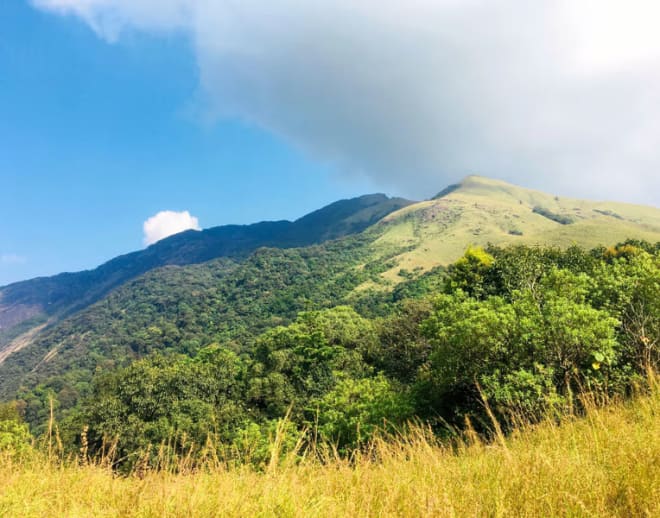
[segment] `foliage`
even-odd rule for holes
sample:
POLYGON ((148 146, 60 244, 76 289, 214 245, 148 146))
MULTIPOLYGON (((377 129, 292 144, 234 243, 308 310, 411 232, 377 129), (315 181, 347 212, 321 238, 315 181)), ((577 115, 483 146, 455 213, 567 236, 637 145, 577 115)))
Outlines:
POLYGON ((432 308, 431 301, 427 298, 420 299, 406 299, 394 309, 390 315, 377 321, 376 326, 378 337, 373 348, 366 350, 366 360, 377 369, 384 372, 392 378, 407 384, 412 383, 417 376, 420 368, 427 363, 431 350, 429 340, 421 333, 421 324, 430 316, 432 308))
POLYGON ((0 420, 0 453, 7 452, 13 455, 22 455, 31 450, 33 439, 29 431, 28 425, 14 420, 0 420))
POLYGON ((480 247, 470 247, 460 259, 450 266, 448 271, 449 277, 446 288, 450 292, 458 290, 464 290, 476 296, 482 295, 486 287, 488 280, 486 277, 492 266, 494 261, 494 257, 480 247))
POLYGON ((13 403, 7 404, 0 404, 0 454, 10 454, 8 455, 19 457, 28 453, 32 450, 33 438, 26 423, 23 423, 17 406, 13 403))
MULTIPOLYGON (((44 433, 52 399, 63 443, 70 453, 84 446, 92 456, 115 448, 120 470, 156 462, 163 450, 173 457, 185 454, 198 463, 209 455, 265 467, 281 456, 319 440, 334 444, 341 455, 353 455, 380 434, 405 429, 408 420, 419 420, 436 430, 459 429, 470 421, 478 431, 489 432, 494 417, 509 431, 522 419, 539 423, 549 412, 584 411, 584 403, 578 395, 587 390, 598 400, 632 393, 649 370, 658 370, 660 335, 660 247, 640 241, 593 249, 542 247, 471 247, 455 264, 404 280, 393 290, 354 290, 368 280, 376 283, 391 255, 369 262, 359 237, 311 248, 294 250, 261 250, 241 263, 222 261, 191 267, 169 269, 143 277, 47 333, 58 344, 56 355, 25 373, 23 382, 39 381, 17 393, 20 409, 36 434, 44 433), (273 457, 268 445, 278 437, 280 452, 273 457), (86 438, 79 434, 87 426, 86 438)), ((38 348, 15 354, 30 368, 29 357, 38 358, 38 348)))
POLYGON ((375 339, 372 323, 361 317, 349 307, 341 306, 323 311, 302 313, 294 323, 286 327, 279 327, 264 334, 257 342, 254 354, 255 361, 250 371, 249 401, 265 411, 271 417, 281 416, 292 403, 299 411, 310 398, 318 397, 334 387, 340 375, 361 377, 370 372, 358 348, 367 348, 375 339))
POLYGON ((533 212, 549 219, 553 221, 563 225, 567 225, 575 222, 574 218, 566 215, 556 213, 546 208, 540 206, 536 206, 533 208, 533 212))
POLYGON ((178 356, 165 357, 158 355, 135 362, 128 367, 97 378, 91 396, 83 406, 79 420, 89 427, 87 434, 91 451, 100 450, 116 441, 119 455, 127 459, 130 467, 137 459, 137 453, 148 451, 150 445, 166 445, 177 454, 190 448, 203 446, 209 438, 227 441, 245 418, 242 402, 244 370, 243 364, 234 353, 215 346, 202 349, 195 359, 178 356))
POLYGON ((342 450, 348 445, 352 448, 372 441, 376 432, 392 432, 399 431, 402 424, 413 416, 413 407, 410 397, 402 387, 380 375, 374 378, 365 378, 358 380, 346 378, 338 382, 335 388, 316 401, 318 432, 323 441, 335 444, 342 450))
POLYGON ((302 311, 334 306, 358 285, 376 275, 372 270, 355 268, 365 254, 360 238, 303 249, 287 250, 262 249, 240 264, 221 260, 201 265, 155 271, 124 286, 102 301, 47 331, 33 344, 11 355, 0 367, 0 397, 13 397, 22 386, 30 391, 21 391, 23 399, 30 400, 29 420, 35 424, 43 419, 49 394, 70 401, 65 407, 73 406, 88 393, 95 370, 111 370, 158 351, 194 355, 200 348, 212 343, 220 343, 239 353, 251 348, 256 337, 269 328, 289 323, 302 311), (46 350, 51 350, 47 361, 42 361, 46 350))

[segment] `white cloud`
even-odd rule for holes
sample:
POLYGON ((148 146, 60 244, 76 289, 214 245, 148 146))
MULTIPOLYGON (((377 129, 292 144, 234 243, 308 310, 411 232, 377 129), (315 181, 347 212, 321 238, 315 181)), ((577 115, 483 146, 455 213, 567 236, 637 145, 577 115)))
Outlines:
POLYGON ((145 247, 167 237, 189 229, 200 230, 198 219, 190 214, 188 211, 177 212, 173 211, 161 211, 146 220, 143 225, 144 236, 143 240, 145 247))
POLYGON ((346 171, 365 174, 410 196, 425 196, 466 174, 475 172, 574 195, 623 198, 660 204, 660 153, 657 146, 660 124, 660 4, 655 0, 422 0, 321 0, 314 2, 290 0, 33 0, 38 7, 81 17, 103 37, 111 42, 128 29, 155 32, 180 31, 189 35, 196 52, 207 109, 216 116, 243 118, 279 135, 322 160, 333 162, 346 171))
POLYGON ((7 265, 23 264, 28 260, 23 256, 11 253, 6 253, 4 254, 0 254, 0 263, 7 265))

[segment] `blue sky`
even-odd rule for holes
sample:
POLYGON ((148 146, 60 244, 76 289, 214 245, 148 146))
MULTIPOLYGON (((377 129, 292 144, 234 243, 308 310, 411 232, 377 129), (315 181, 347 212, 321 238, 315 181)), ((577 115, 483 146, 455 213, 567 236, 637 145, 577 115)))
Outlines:
POLYGON ((271 219, 292 219, 339 199, 374 191, 423 200, 470 173, 489 176, 564 196, 622 201, 660 206, 660 32, 660 3, 649 0, 427 0, 388 3, 381 0, 69 0, 0 0, 0 285, 22 278, 88 268, 158 238, 174 224, 206 227, 271 219), (151 235, 142 236, 146 221, 151 235))
POLYGON ((112 45, 98 38, 89 27, 74 17, 59 17, 35 9, 21 0, 0 1, 0 285, 34 276, 90 268, 114 256, 143 247, 142 223, 160 210, 189 210, 203 227, 232 223, 247 223, 265 219, 293 219, 334 200, 376 190, 368 181, 332 175, 329 167, 312 160, 268 132, 232 120, 207 125, 193 112, 198 83, 197 65, 185 38, 181 36, 162 37, 134 34, 112 45))

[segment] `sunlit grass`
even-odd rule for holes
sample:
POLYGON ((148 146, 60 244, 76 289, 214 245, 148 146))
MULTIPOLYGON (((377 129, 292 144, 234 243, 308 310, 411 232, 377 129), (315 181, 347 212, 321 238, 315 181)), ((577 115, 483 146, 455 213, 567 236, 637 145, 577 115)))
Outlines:
POLYGON ((425 271, 440 265, 446 266, 460 258, 468 245, 483 246, 490 244, 501 246, 516 244, 534 246, 541 244, 562 247, 578 243, 586 249, 623 241, 632 236, 654 242, 660 237, 660 212, 656 208, 609 202, 594 202, 558 197, 508 184, 497 180, 480 177, 468 177, 459 189, 438 200, 426 201, 405 207, 386 216, 378 228, 383 231, 373 246, 399 244, 412 245, 410 250, 405 251, 396 258, 398 265, 382 275, 387 281, 402 282, 397 273, 400 268, 414 269, 418 267, 425 271), (574 220, 573 224, 563 225, 533 212, 533 207, 542 207, 556 213, 568 216, 574 220), (617 214, 616 218, 607 214, 617 214))
POLYGON ((229 469, 219 464, 201 471, 179 474, 153 470, 123 478, 97 463, 91 464, 49 462, 46 455, 13 460, 5 455, 0 462, 0 516, 122 516, 558 516, 660 516, 660 391, 656 388, 628 403, 614 403, 600 409, 590 405, 585 416, 546 421, 540 425, 523 427, 505 439, 488 444, 468 432, 461 442, 443 446, 422 430, 395 441, 376 441, 369 451, 349 461, 326 453, 324 462, 309 453, 301 460, 286 459, 261 471, 246 467, 229 469))

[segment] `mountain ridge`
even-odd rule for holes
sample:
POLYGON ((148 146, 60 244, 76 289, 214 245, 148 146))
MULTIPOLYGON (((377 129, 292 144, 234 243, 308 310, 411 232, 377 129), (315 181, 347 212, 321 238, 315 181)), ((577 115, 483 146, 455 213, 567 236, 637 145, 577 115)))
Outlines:
MULTIPOLYGON (((173 261, 125 280, 128 270, 112 270, 116 276, 89 290, 78 305, 63 306, 69 312, 29 315, 29 308, 13 307, 16 312, 22 309, 24 320, 0 335, 0 395, 8 396, 21 386, 33 387, 72 368, 90 372, 100 365, 116 365, 160 348, 185 352, 211 341, 235 344, 239 349, 265 329, 291 321, 298 312, 346 303, 352 305, 395 296, 400 283, 404 289, 418 289, 407 285, 459 259, 469 246, 546 245, 565 248, 576 243, 584 248, 613 245, 631 238, 660 243, 660 209, 619 203, 596 202, 560 197, 473 175, 431 199, 415 203, 378 194, 337 202, 292 222, 262 222, 249 227, 229 226, 172 236, 142 252, 165 250, 173 261), (209 248, 203 246, 207 238, 224 243, 226 255, 202 262, 209 248), (326 241, 309 246, 295 247, 296 242, 314 239, 326 241), (199 257, 200 263, 179 265, 177 259, 199 257), (271 246, 276 233, 280 248, 271 246)), ((84 281, 77 285, 65 285, 65 301, 85 289, 84 281)), ((81 280, 74 274, 63 274, 68 281, 81 280)), ((125 256, 114 259, 130 269, 125 256)), ((102 266, 95 274, 103 275, 102 266)))
POLYGON ((93 269, 76 272, 69 272, 17 282, 0 288, 0 330, 7 330, 30 319, 70 314, 94 302, 125 282, 155 268, 170 265, 182 265, 202 263, 220 257, 243 257, 263 246, 288 248, 310 245, 360 232, 380 219, 388 213, 413 202, 402 198, 390 197, 383 194, 372 194, 335 202, 293 221, 264 221, 248 225, 227 225, 214 227, 200 231, 185 231, 163 239, 145 249, 118 256, 93 269))

